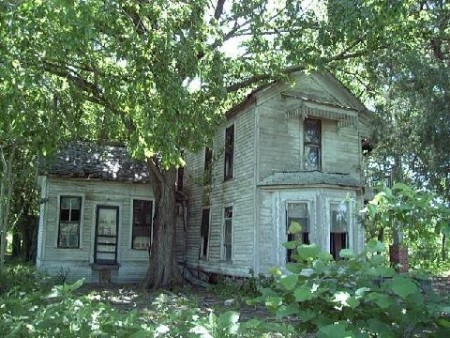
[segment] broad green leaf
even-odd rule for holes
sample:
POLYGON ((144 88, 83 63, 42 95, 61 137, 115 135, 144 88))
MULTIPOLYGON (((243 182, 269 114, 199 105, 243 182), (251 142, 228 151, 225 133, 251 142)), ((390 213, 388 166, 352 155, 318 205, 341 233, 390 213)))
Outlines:
POLYGON ((293 316, 293 315, 297 316, 300 308, 299 309, 299 305, 295 303, 291 303, 293 304, 285 305, 281 305, 276 311, 276 315, 277 317, 282 318, 288 316, 293 316))
POLYGON ((308 245, 302 245, 297 248, 297 251, 300 258, 304 260, 312 259, 317 258, 320 252, 320 251, 319 247, 315 244, 312 244, 308 245))
POLYGON ((341 338, 354 337, 353 333, 352 332, 348 330, 348 324, 344 322, 337 322, 339 323, 324 326, 320 327, 317 336, 319 338, 341 338))
POLYGON ((299 222, 293 221, 292 221, 289 226, 288 231, 289 234, 297 234, 301 232, 302 228, 302 227, 299 222))
POLYGON ((278 296, 268 296, 265 301, 265 305, 268 307, 275 308, 279 307, 283 302, 282 301, 282 297, 278 296))
POLYGON ((298 302, 301 302, 312 299, 314 298, 314 294, 311 291, 307 286, 300 286, 302 287, 297 287, 294 291, 295 300, 298 302))
POLYGON ((395 276, 389 283, 390 287, 390 288, 393 292, 399 296, 404 299, 408 297, 410 295, 415 293, 420 292, 420 291, 415 283, 409 279, 404 277, 395 276))
POLYGON ((293 290, 297 284, 298 280, 298 275, 294 274, 290 274, 290 275, 282 277, 280 281, 283 286, 288 290, 293 290))
POLYGON ((339 255, 341 258, 345 258, 349 259, 350 258, 354 258, 356 256, 352 250, 348 249, 341 249, 339 253, 339 255))

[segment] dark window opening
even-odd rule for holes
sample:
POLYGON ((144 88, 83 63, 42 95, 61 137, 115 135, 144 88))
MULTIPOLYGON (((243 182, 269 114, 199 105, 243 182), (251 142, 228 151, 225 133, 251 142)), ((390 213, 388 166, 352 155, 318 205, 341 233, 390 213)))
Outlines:
POLYGON ((347 203, 334 203, 330 205, 330 253, 336 261, 337 260, 341 259, 339 254, 341 250, 349 248, 348 243, 349 216, 348 205, 347 203))
POLYGON ((206 259, 207 258, 208 250, 209 235, 210 217, 210 209, 203 209, 202 211, 201 228, 201 243, 200 254, 200 258, 206 259))
POLYGON ((179 167, 177 171, 177 191, 183 191, 184 179, 184 167, 179 167))
POLYGON ((224 180, 228 180, 232 178, 233 176, 233 169, 234 147, 234 125, 229 126, 231 127, 226 128, 225 137, 225 146, 224 167, 224 180))
POLYGON ((133 199, 133 213, 132 217, 133 221, 132 228, 132 249, 141 250, 148 249, 151 243, 152 231, 152 201, 133 199))
POLYGON ((304 120, 304 170, 321 170, 321 121, 314 119, 308 119, 308 118, 304 120))
POLYGON ((204 184, 206 185, 211 184, 212 180, 212 149, 208 148, 210 147, 205 147, 204 164, 204 184))
POLYGON ((231 262, 232 258, 232 218, 233 214, 232 207, 227 207, 224 211, 224 218, 223 251, 223 257, 225 261, 230 262, 231 262))
POLYGON ((61 196, 60 201, 60 216, 59 220, 58 241, 58 248, 79 248, 79 242, 81 214, 81 197, 77 197, 61 196))

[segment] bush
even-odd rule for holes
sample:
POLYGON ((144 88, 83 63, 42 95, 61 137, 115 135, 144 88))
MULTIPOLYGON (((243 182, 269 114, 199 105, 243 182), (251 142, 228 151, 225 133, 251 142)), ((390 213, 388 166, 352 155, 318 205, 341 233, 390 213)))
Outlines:
POLYGON ((278 269, 274 269, 273 274, 276 279, 272 287, 261 289, 261 295, 252 301, 262 303, 279 317, 295 319, 295 326, 298 334, 315 334, 319 337, 368 337, 372 336, 389 337, 402 337, 425 332, 432 332, 439 336, 448 330, 450 321, 441 317, 443 311, 449 311, 441 304, 435 303, 428 298, 425 302, 424 295, 415 280, 406 275, 400 275, 387 265, 384 256, 379 253, 385 249, 380 242, 371 242, 364 254, 356 256, 349 250, 345 249, 340 252, 342 260, 334 262, 328 253, 320 252, 316 245, 301 245, 297 247, 296 263, 288 264, 287 269, 290 273, 284 274, 278 269))

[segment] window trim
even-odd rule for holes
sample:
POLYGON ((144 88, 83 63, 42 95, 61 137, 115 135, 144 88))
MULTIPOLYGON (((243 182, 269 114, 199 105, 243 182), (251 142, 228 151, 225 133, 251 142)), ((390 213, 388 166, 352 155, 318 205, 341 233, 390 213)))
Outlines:
POLYGON ((199 260, 209 260, 210 243, 211 233, 211 222, 212 216, 211 209, 208 205, 208 207, 204 207, 203 206, 201 215, 200 232, 200 245, 199 260), (205 248, 204 245, 204 240, 202 239, 206 236, 202 236, 203 218, 203 213, 205 210, 209 210, 208 217, 207 240, 206 253, 204 256, 203 254, 205 248))
POLYGON ((232 124, 225 128, 224 147, 224 181, 232 180, 234 173, 234 164, 235 142, 235 126, 236 125, 232 124), (230 134, 227 133, 230 131, 230 134))
POLYGON ((56 240, 55 247, 58 249, 82 249, 83 245, 82 242, 84 218, 84 206, 85 194, 74 193, 72 194, 57 194, 57 225, 56 240), (72 198, 80 198, 80 219, 78 225, 78 247, 68 247, 59 245, 60 228, 61 222, 61 200, 63 197, 72 198))
MULTIPOLYGON (((287 242, 288 240, 287 228, 288 214, 288 204, 294 204, 305 203, 307 206, 309 218, 309 243, 315 243, 315 233, 313 225, 315 224, 316 215, 315 214, 316 210, 313 208, 315 199, 304 199, 298 200, 288 199, 283 201, 284 203, 284 217, 283 221, 284 227, 282 227, 283 230, 282 235, 282 239, 281 243, 287 242)), ((280 245, 282 250, 281 257, 281 263, 283 263, 279 265, 284 265, 288 263, 287 258, 287 250, 284 246, 280 245)))
POLYGON ((302 153, 302 166, 303 170, 308 171, 314 171, 318 170, 318 171, 322 170, 322 152, 323 144, 322 139, 323 139, 322 135, 323 131, 322 124, 322 120, 317 118, 304 118, 303 121, 302 125, 303 131, 303 139, 302 137, 303 142, 302 153), (317 143, 313 142, 306 142, 306 125, 308 121, 316 121, 319 125, 319 140, 317 143), (309 147, 313 147, 318 149, 318 168, 316 169, 310 169, 306 168, 306 147, 309 147))
POLYGON ((234 210, 233 205, 223 206, 223 215, 222 230, 221 251, 221 260, 227 263, 232 263, 233 261, 233 222, 234 210), (231 227, 230 242, 231 240, 230 247, 230 260, 227 260, 226 256, 225 241, 226 222, 227 220, 231 220, 231 227), (231 217, 226 217, 226 211, 227 209, 231 209, 231 217))
POLYGON ((346 203, 348 210, 348 217, 347 240, 347 249, 354 250, 354 217, 352 217, 354 210, 354 204, 355 202, 353 198, 348 200, 344 197, 340 198, 325 198, 326 208, 326 230, 327 230, 325 238, 326 238, 326 249, 328 253, 332 254, 331 251, 331 205, 336 204, 338 205, 342 203, 346 203))
POLYGON ((128 248, 134 252, 146 252, 146 250, 144 249, 134 249, 133 246, 133 217, 134 219, 133 201, 136 200, 150 201, 152 204, 152 208, 150 238, 150 246, 152 245, 154 232, 154 225, 155 205, 155 198, 136 196, 134 196, 130 198, 130 219, 129 221, 130 225, 129 246, 128 248))

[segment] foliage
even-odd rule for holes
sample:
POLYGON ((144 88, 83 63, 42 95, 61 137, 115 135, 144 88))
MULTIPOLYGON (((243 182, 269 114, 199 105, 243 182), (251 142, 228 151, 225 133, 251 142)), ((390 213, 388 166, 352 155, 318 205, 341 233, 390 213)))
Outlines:
POLYGON ((367 204, 363 211, 366 215, 364 222, 369 239, 384 237, 385 242, 389 242, 392 238, 392 230, 403 232, 404 244, 410 249, 410 266, 434 272, 443 272, 449 269, 448 260, 449 243, 445 239, 450 235, 450 212, 447 206, 430 192, 418 190, 404 184, 396 183, 392 189, 385 187, 367 204))
POLYGON ((347 248, 340 252, 342 260, 334 261, 328 253, 322 253, 316 245, 302 245, 297 247, 298 261, 287 265, 288 274, 284 274, 278 269, 274 269, 273 274, 276 280, 272 287, 261 289, 261 296, 257 297, 254 302, 263 303, 280 318, 295 318, 297 334, 315 333, 319 337, 367 337, 372 336, 393 337, 408 336, 430 330, 438 336, 443 334, 450 322, 439 317, 444 305, 432 302, 431 298, 425 299, 416 281, 406 275, 397 275, 393 268, 387 267, 384 256, 379 254, 384 251, 384 245, 373 240, 362 255, 355 255, 347 248))

